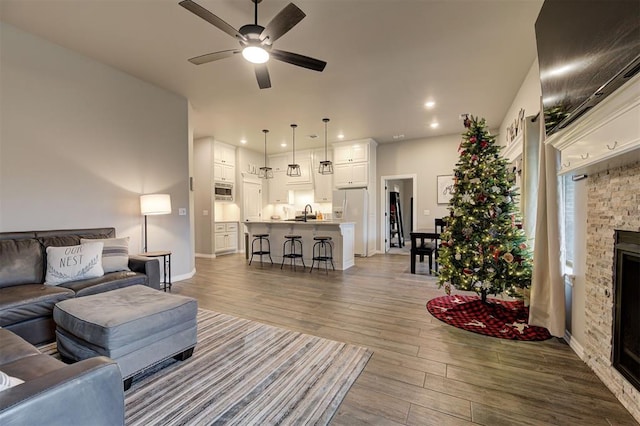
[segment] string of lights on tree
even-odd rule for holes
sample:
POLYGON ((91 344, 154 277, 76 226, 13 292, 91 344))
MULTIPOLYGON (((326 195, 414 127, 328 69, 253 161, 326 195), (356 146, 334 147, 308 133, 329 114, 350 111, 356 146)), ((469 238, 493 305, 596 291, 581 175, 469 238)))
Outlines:
POLYGON ((450 204, 446 227, 441 236, 442 244, 439 253, 440 272, 439 283, 449 295, 452 287, 461 290, 478 292, 485 303, 487 294, 499 294, 505 291, 509 296, 522 297, 524 290, 531 286, 532 257, 524 231, 518 227, 519 217, 517 202, 518 192, 514 187, 515 175, 509 170, 507 160, 500 155, 500 147, 495 144, 495 138, 487 130, 485 120, 471 116, 465 119, 466 130, 459 148, 459 159, 454 170, 454 191, 450 204))

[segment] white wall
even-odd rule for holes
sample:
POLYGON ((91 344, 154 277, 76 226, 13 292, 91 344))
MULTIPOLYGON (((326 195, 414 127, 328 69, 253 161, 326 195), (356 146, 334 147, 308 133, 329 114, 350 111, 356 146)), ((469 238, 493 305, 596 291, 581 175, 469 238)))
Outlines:
MULTIPOLYGON (((459 156, 457 151, 461 138, 460 134, 445 136, 378 145, 377 162, 377 173, 378 179, 382 176, 416 174, 417 196, 415 200, 417 216, 417 229, 433 229, 435 219, 449 215, 448 204, 437 204, 437 194, 436 181, 438 175, 451 175, 459 156), (424 210, 429 210, 431 214, 427 216, 423 214, 424 210)), ((381 229, 380 222, 384 218, 378 218, 377 230, 381 229)), ((405 214, 409 215, 409 211, 405 210, 405 214)), ((461 134, 464 129, 461 124, 461 134)), ((380 187, 375 189, 380 192, 380 187)), ((378 202, 384 203, 385 199, 378 202)), ((377 206, 379 210, 383 207, 377 206)))
POLYGON ((537 115, 540 110, 541 86, 539 76, 538 61, 536 59, 529 70, 517 94, 507 112, 500 126, 497 141, 499 145, 506 146, 507 129, 518 117, 520 110, 524 108, 525 116, 537 115))
POLYGON ((195 250, 195 254, 208 256, 213 254, 212 229, 212 221, 214 220, 212 187, 213 179, 213 166, 212 162, 213 156, 213 138, 203 138, 194 141, 194 199, 195 250))
POLYGON ((173 252, 172 273, 177 277, 186 276, 194 271, 193 252, 189 215, 178 216, 178 208, 189 208, 189 106, 186 99, 8 25, 0 22, 0 201, 0 231, 11 231, 114 226, 119 236, 131 236, 130 251, 142 251, 142 218, 139 207, 139 195, 146 193, 167 193, 171 194, 173 211, 171 215, 149 217, 149 250, 169 249, 173 252))

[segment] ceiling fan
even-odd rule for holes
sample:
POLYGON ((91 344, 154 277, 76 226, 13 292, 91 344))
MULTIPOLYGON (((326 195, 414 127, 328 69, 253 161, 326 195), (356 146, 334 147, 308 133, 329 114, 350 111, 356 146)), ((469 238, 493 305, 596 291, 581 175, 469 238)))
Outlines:
POLYGON ((260 89, 270 88, 271 84, 268 70, 266 64, 270 57, 277 60, 301 67, 321 72, 326 67, 326 62, 302 55, 272 48, 272 44, 296 25, 306 16, 302 10, 291 2, 275 16, 265 27, 258 25, 258 4, 263 0, 251 0, 255 5, 255 24, 247 24, 237 30, 229 24, 192 0, 183 0, 178 4, 238 40, 241 48, 226 50, 207 54, 188 59, 191 63, 199 65, 219 60, 242 53, 243 57, 254 64, 256 76, 260 89))

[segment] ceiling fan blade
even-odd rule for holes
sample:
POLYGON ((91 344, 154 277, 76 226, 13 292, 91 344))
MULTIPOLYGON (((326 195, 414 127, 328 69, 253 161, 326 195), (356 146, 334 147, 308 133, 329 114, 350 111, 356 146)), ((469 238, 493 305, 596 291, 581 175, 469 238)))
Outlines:
POLYGON ((260 40, 263 41, 268 38, 270 43, 275 41, 287 32, 303 19, 307 15, 293 3, 289 3, 286 7, 279 12, 269 23, 262 32, 260 36, 260 40))
POLYGON ((184 0, 178 3, 181 6, 215 26, 219 29, 235 38, 237 38, 246 41, 246 37, 239 32, 229 24, 192 0, 184 0))
POLYGON ((255 72, 259 87, 262 89, 270 88, 271 86, 270 78, 268 70, 266 64, 255 64, 255 72))
POLYGON ((189 63, 190 62, 196 65, 199 65, 215 61, 229 57, 241 52, 240 50, 236 49, 231 49, 233 50, 228 50, 211 53, 195 57, 189 59, 189 63))
POLYGON ((323 61, 302 55, 290 52, 275 49, 271 49, 270 54, 274 59, 292 64, 298 66, 317 71, 322 72, 327 64, 327 63, 323 61))

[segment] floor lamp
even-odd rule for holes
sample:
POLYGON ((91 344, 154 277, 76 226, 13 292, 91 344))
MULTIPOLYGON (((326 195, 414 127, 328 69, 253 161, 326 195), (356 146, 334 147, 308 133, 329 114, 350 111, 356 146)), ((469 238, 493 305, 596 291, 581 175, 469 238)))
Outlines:
POLYGON ((154 215, 171 214, 171 202, 169 194, 148 194, 140 196, 140 206, 142 215, 144 215, 144 252, 147 253, 147 215, 154 215))

